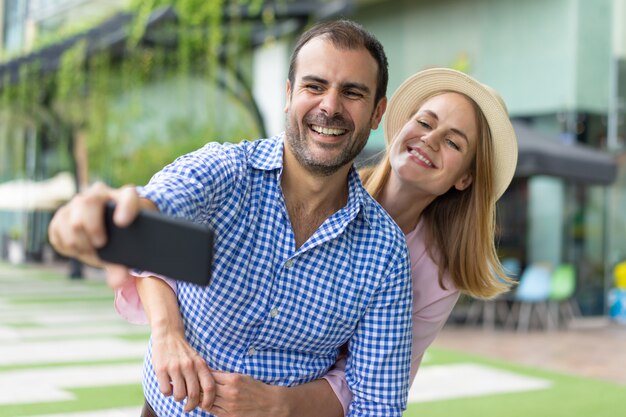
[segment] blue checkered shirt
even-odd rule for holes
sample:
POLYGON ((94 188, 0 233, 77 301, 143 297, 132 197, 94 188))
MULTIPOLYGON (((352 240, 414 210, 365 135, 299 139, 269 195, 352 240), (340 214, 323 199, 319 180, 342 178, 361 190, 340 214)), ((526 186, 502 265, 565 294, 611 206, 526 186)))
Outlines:
MULTIPOLYGON (((406 405, 411 346, 411 282, 407 250, 403 234, 387 214, 365 191, 354 168, 349 175, 349 195, 347 205, 327 219, 301 247, 297 248, 280 186, 283 156, 282 135, 269 139, 233 144, 210 143, 197 151, 181 157, 155 175, 147 186, 139 188, 140 194, 152 200, 163 213, 210 225, 216 233, 212 281, 208 287, 178 282, 178 299, 188 341, 206 360, 210 368, 249 375, 268 384, 291 386, 320 379, 335 362, 340 347, 347 342, 349 353, 346 369, 346 379, 353 394, 349 416, 400 416, 406 405)), ((152 364, 150 346, 144 363, 144 390, 147 398, 159 416, 184 416, 183 405, 161 394, 152 364)), ((208 416, 212 415, 197 408, 189 416, 208 416)))

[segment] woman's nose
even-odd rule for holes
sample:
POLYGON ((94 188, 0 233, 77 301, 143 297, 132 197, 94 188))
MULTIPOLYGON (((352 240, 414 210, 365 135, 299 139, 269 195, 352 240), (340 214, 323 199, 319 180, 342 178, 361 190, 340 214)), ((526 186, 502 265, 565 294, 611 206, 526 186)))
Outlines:
POLYGON ((435 131, 431 131, 421 136, 421 141, 427 146, 434 150, 438 150, 439 148, 439 137, 435 131))

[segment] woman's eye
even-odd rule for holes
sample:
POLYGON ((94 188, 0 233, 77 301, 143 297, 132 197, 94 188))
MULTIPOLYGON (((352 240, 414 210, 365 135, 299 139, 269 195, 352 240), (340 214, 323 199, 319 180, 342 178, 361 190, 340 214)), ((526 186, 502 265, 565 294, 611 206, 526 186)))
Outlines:
POLYGON ((460 150, 460 148, 457 144, 457 143, 452 140, 448 139, 446 139, 446 143, 453 149, 458 150, 456 151, 460 150))
POLYGON ((428 129, 430 129, 431 126, 426 122, 421 120, 418 120, 417 123, 422 127, 428 129))

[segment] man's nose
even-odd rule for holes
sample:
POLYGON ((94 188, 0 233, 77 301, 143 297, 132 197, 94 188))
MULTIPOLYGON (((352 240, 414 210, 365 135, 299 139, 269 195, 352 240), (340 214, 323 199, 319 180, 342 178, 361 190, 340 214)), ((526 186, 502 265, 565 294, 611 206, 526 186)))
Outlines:
POLYGON ((320 108, 327 116, 331 117, 341 113, 342 111, 342 106, 341 97, 339 92, 333 89, 329 89, 324 95, 322 99, 320 104, 320 108))

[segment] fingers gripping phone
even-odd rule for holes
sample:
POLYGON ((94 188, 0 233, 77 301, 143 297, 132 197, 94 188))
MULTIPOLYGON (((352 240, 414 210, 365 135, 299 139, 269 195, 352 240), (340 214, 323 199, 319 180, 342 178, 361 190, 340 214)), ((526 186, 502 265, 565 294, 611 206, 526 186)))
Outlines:
POLYGON ((167 216, 158 212, 149 210, 141 210, 135 220, 127 227, 118 227, 113 222, 113 212, 115 207, 114 203, 107 203, 105 210, 105 223, 107 234, 107 244, 97 251, 102 260, 152 272, 166 276, 170 278, 205 286, 209 284, 211 276, 211 266, 213 255, 214 232, 207 226, 198 224, 188 221, 167 216))

